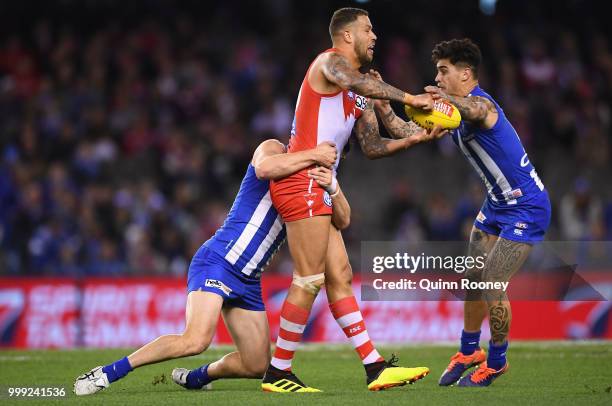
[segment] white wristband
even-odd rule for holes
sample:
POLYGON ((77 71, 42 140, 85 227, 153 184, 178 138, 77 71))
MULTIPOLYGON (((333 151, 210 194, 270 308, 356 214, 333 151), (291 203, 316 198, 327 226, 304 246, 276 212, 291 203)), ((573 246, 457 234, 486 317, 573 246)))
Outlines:
POLYGON ((335 175, 332 175, 332 180, 331 185, 330 185, 324 189, 329 193, 329 194, 334 196, 337 194, 338 188, 338 183, 335 175))

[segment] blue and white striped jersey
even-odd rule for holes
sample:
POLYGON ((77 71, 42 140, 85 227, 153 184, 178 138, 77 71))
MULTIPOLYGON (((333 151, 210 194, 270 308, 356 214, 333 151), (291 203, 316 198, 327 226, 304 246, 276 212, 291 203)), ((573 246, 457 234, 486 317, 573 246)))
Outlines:
POLYGON ((477 85, 468 96, 480 96, 488 99, 496 106, 498 113, 498 119, 495 125, 490 129, 482 129, 463 120, 460 126, 451 133, 454 141, 482 179, 485 184, 491 204, 499 206, 514 205, 530 198, 544 191, 544 187, 534 167, 529 160, 516 131, 506 117, 502 109, 491 96, 485 92, 477 85))
POLYGON ((249 276, 258 277, 271 259, 286 239, 286 231, 283 221, 272 204, 269 189, 269 181, 257 179, 254 168, 250 163, 247 171, 231 209, 224 223, 210 239, 204 243, 204 246, 222 256, 236 269, 249 276))

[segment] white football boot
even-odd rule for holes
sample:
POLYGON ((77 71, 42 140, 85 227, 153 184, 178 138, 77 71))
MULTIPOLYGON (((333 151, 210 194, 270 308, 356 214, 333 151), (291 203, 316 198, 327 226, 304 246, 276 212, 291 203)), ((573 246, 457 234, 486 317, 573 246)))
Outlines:
POLYGON ((84 374, 79 376, 75 381, 74 386, 74 393, 79 396, 85 395, 89 395, 93 394, 110 386, 107 374, 102 371, 102 365, 94 368, 90 371, 84 374))
MULTIPOLYGON (((186 382, 188 373, 189 374, 190 370, 185 368, 175 368, 172 372, 172 380, 177 384, 185 388, 186 388, 186 382)), ((209 383, 208 384, 203 386, 200 390, 208 390, 212 389, 212 385, 213 384, 209 383)))

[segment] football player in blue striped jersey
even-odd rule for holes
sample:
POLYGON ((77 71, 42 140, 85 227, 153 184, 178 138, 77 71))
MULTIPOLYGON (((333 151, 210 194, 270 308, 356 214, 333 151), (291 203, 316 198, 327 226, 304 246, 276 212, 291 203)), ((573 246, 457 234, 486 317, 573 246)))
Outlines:
MULTIPOLYGON (((478 85, 478 69, 481 62, 480 48, 469 39, 455 39, 437 44, 432 51, 432 60, 436 64, 437 74, 435 80, 438 86, 429 86, 424 89, 435 99, 446 99, 455 105, 461 113, 462 121, 459 127, 451 132, 452 139, 480 177, 486 188, 487 196, 474 222, 469 245, 469 256, 483 256, 487 258, 482 269, 475 268, 466 275, 475 281, 506 282, 520 269, 535 243, 542 241, 550 223, 551 208, 548 194, 526 152, 516 131, 497 102, 478 85)), ((509 331, 512 317, 510 304, 505 290, 492 289, 485 291, 467 291, 464 307, 464 325, 459 352, 453 356, 449 365, 440 378, 439 385, 446 386, 456 383, 460 386, 488 386, 497 378, 508 370, 509 365, 506 359, 509 331), (481 325, 488 314, 491 337, 488 356, 479 346, 481 325), (462 376, 467 370, 476 365, 480 366, 466 375, 462 376)))
MULTIPOLYGON (((496 101, 479 86, 478 69, 482 58, 480 48, 469 39, 455 39, 437 44, 431 55, 437 69, 436 86, 428 86, 424 89, 436 100, 445 98, 458 108, 462 117, 461 125, 451 132, 452 139, 486 186, 487 196, 474 222, 469 242, 468 255, 486 257, 484 267, 468 271, 466 277, 474 281, 507 282, 520 269, 535 243, 542 241, 550 223, 551 209, 548 193, 529 158, 517 133, 496 101)), ((454 355, 439 381, 440 386, 487 386, 509 369, 506 355, 511 318, 511 308, 505 291, 492 289, 485 291, 467 290, 464 306, 464 325, 459 352, 454 355), (488 356, 479 344, 482 323, 488 314, 491 336, 488 356), (465 376, 465 372, 476 366, 480 366, 465 376)), ((407 122, 396 116, 388 101, 376 100, 375 107, 385 127, 394 138, 412 137, 419 127, 414 122, 407 122)), ((377 71, 369 73, 382 80, 377 71)))
POLYGON ((335 145, 325 142, 312 149, 286 155, 285 146, 276 140, 265 140, 255 151, 232 207, 224 223, 210 239, 203 244, 195 254, 189 267, 187 284, 186 327, 182 334, 164 335, 145 345, 130 355, 108 365, 97 367, 77 378, 74 384, 74 392, 78 395, 89 395, 106 388, 112 383, 122 378, 135 368, 171 359, 200 354, 208 348, 216 331, 218 319, 221 314, 238 350, 228 354, 219 360, 191 371, 179 367, 173 371, 173 381, 187 388, 198 389, 219 378, 262 378, 270 360, 270 337, 267 319, 261 293, 260 276, 266 266, 285 240, 285 227, 270 199, 269 180, 284 177, 308 167, 318 165, 313 177, 321 186, 335 193, 332 221, 339 229, 349 224, 350 208, 330 169, 337 157, 335 145))

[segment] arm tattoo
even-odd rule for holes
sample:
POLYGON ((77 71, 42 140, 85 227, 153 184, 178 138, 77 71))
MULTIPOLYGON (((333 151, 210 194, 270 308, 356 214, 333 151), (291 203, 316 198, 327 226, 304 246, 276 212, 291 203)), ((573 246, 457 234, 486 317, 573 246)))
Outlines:
POLYGON ((478 122, 484 121, 489 112, 496 112, 496 109, 492 102, 486 98, 478 96, 464 97, 460 97, 447 95, 448 100, 457 107, 461 114, 462 118, 469 121, 478 122))
POLYGON ((408 138, 421 130, 419 126, 412 122, 407 122, 397 117, 393 109, 389 107, 389 111, 379 115, 382 121, 384 126, 392 137, 396 139, 408 138))
POLYGON ((371 159, 375 159, 383 157, 389 154, 387 144, 389 140, 383 139, 380 135, 376 116, 372 107, 372 103, 369 102, 361 117, 357 121, 355 129, 355 134, 358 140, 362 150, 367 157, 371 159))
POLYGON ((384 82, 367 75, 361 73, 349 66, 347 59, 343 56, 336 53, 330 55, 326 63, 324 71, 327 79, 341 87, 352 90, 362 96, 371 98, 391 100, 404 103, 405 92, 404 92, 384 82))

